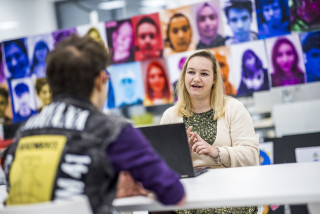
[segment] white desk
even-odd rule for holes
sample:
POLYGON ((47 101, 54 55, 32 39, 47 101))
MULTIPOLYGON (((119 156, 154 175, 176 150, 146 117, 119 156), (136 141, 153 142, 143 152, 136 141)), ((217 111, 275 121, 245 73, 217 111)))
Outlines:
POLYGON ((160 210, 215 207, 228 206, 244 206, 276 204, 303 204, 307 203, 319 206, 320 202, 320 163, 305 163, 283 164, 263 166, 247 167, 223 169, 217 169, 211 170, 195 178, 181 179, 186 190, 187 196, 187 201, 184 207, 164 206, 151 198, 143 197, 132 197, 119 199, 115 199, 113 204, 119 211, 160 210))

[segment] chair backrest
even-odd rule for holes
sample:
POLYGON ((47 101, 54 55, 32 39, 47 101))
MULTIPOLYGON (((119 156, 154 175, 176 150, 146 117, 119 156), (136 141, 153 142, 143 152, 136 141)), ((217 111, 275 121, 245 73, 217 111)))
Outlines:
POLYGON ((68 199, 42 203, 23 205, 8 206, 3 208, 4 209, 0 209, 0 213, 3 214, 74 214, 72 213, 79 214, 93 214, 89 201, 87 197, 88 196, 82 195, 84 196, 79 196, 68 199))

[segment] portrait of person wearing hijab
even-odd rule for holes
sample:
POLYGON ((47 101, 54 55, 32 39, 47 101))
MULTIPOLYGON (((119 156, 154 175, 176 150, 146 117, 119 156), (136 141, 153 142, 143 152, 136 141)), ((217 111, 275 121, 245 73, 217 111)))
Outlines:
POLYGON ((196 15, 196 19, 197 27, 200 39, 196 47, 198 49, 202 49, 214 47, 222 46, 225 44, 225 40, 218 32, 220 19, 217 7, 211 2, 204 2, 198 7, 196 15))
POLYGON ((30 76, 30 69, 27 48, 25 44, 25 39, 17 39, 15 40, 7 41, 3 43, 4 48, 5 60, 6 65, 8 70, 7 77, 13 79, 26 77, 30 76))

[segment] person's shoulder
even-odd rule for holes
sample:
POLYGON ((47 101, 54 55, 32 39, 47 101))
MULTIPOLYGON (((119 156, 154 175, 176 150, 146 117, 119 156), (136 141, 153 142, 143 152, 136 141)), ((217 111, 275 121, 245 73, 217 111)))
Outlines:
POLYGON ((172 106, 168 108, 164 111, 164 116, 165 114, 168 115, 172 115, 176 114, 177 110, 177 108, 174 104, 174 106, 172 106))
POLYGON ((225 96, 224 98, 225 102, 225 107, 226 111, 237 111, 243 108, 244 108, 243 102, 242 104, 238 99, 237 99, 233 97, 229 96, 225 96))

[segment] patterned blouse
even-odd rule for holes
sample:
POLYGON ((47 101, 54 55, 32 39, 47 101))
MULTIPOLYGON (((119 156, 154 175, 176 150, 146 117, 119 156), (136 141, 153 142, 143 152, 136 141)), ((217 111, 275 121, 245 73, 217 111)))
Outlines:
MULTIPOLYGON (((216 138, 217 132, 217 121, 213 120, 214 116, 214 110, 212 109, 208 111, 203 113, 193 113, 193 116, 189 117, 182 117, 185 124, 186 128, 193 126, 192 131, 197 133, 207 142, 211 145, 213 145, 216 138)), ((174 211, 178 214, 256 214, 258 210, 257 211, 257 207, 225 207, 221 208, 209 208, 203 209, 181 210, 174 211)))

